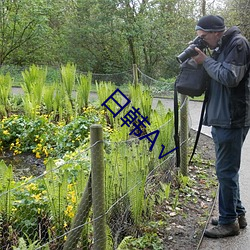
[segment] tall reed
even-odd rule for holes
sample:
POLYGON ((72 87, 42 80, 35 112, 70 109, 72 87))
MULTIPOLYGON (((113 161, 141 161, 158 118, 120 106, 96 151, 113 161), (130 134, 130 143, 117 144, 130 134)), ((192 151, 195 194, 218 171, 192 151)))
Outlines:
POLYGON ((173 136, 174 128, 174 115, 172 111, 171 110, 167 110, 161 101, 158 101, 156 108, 151 112, 151 125, 147 128, 149 128, 149 132, 152 132, 158 129, 160 132, 159 134, 156 142, 153 149, 156 156, 159 156, 160 153, 163 148, 162 145, 166 146, 165 147, 163 155, 168 152, 174 148, 174 140, 173 136))
POLYGON ((8 116, 7 115, 9 109, 8 100, 8 99, 10 95, 11 91, 12 84, 12 80, 9 73, 5 74, 7 75, 0 75, 0 115, 8 116))
POLYGON ((13 170, 11 165, 7 166, 6 165, 3 160, 1 161, 0 162, 0 214, 5 216, 5 222, 9 222, 10 219, 12 214, 13 199, 14 199, 13 193, 9 191, 13 188, 14 183, 13 170))
POLYGON ((56 121, 60 121, 65 120, 68 122, 72 120, 74 115, 72 103, 70 100, 70 98, 66 93, 64 87, 59 83, 55 83, 55 88, 53 100, 53 106, 54 118, 56 121))
POLYGON ((39 112, 42 100, 44 87, 45 85, 47 73, 47 68, 43 68, 33 65, 29 68, 29 69, 22 72, 24 82, 20 84, 24 92, 24 96, 23 99, 25 112, 28 116, 33 117, 35 117, 37 112, 39 112))
MULTIPOLYGON (((106 203, 108 208, 112 206, 112 204, 123 197, 122 201, 125 206, 124 210, 131 211, 135 224, 138 224, 142 218, 142 214, 145 209, 144 202, 144 191, 148 169, 149 163, 151 160, 150 154, 146 152, 148 152, 148 145, 146 141, 136 142, 137 141, 126 142, 119 140, 119 142, 111 142, 110 146, 112 154, 106 154, 106 171, 105 175, 106 179, 106 203)), ((111 136, 111 140, 116 137, 117 140, 116 130, 111 136)), ((123 213, 125 211, 116 211, 117 212, 123 213)))
POLYGON ((67 63, 66 66, 61 66, 61 70, 62 86, 63 86, 65 90, 67 95, 68 95, 70 101, 72 102, 72 93, 75 86, 76 76, 76 65, 75 65, 71 63, 67 63))
POLYGON ((83 74, 79 76, 78 81, 77 93, 76 100, 78 111, 79 111, 83 110, 81 109, 88 106, 90 92, 91 88, 92 78, 92 73, 88 72, 88 74, 87 75, 83 75, 83 74))
POLYGON ((44 94, 43 98, 44 106, 45 104, 47 114, 50 114, 53 110, 53 105, 55 92, 56 84, 54 84, 52 85, 46 86, 45 90, 44 88, 44 94))
MULTIPOLYGON (((114 84, 110 82, 103 82, 97 83, 96 81, 96 86, 98 97, 98 98, 100 105, 100 107, 102 103, 106 101, 115 90, 116 88, 114 84)), ((114 123, 115 123, 113 115, 111 112, 106 110, 107 111, 107 113, 108 123, 112 126, 110 127, 114 127, 114 123)), ((116 103, 111 101, 107 103, 109 107, 115 114, 118 110, 118 107, 116 103)), ((121 102, 121 98, 122 97, 118 96, 116 98, 119 103, 121 102)), ((105 110, 104 106, 102 109, 104 109, 105 110)))
POLYGON ((68 189, 67 191, 68 183, 68 177, 65 172, 63 173, 59 170, 60 171, 56 170, 56 166, 53 160, 51 159, 50 158, 46 165, 46 171, 47 173, 44 179, 43 178, 44 182, 48 196, 50 210, 56 226, 57 230, 61 230, 63 228, 64 216, 64 211, 66 210, 67 202, 67 195, 68 189))
POLYGON ((134 85, 130 84, 129 85, 129 97, 131 98, 132 104, 135 108, 140 108, 139 112, 145 117, 148 117, 148 121, 152 120, 151 119, 151 115, 152 103, 153 99, 151 91, 147 88, 141 84, 134 85))

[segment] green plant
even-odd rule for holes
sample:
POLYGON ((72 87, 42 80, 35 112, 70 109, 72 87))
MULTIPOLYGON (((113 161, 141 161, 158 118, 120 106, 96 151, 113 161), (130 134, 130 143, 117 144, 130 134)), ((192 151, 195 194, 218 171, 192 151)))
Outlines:
POLYGON ((10 95, 11 92, 12 80, 9 73, 5 74, 7 75, 0 75, 0 116, 7 116, 7 114, 9 110, 9 104, 8 106, 9 101, 8 99, 10 95))
POLYGON ((12 212, 13 202, 13 198, 14 200, 13 194, 11 191, 14 185, 14 180, 12 167, 11 165, 7 166, 6 165, 2 159, 0 162, 0 213, 5 216, 5 219, 7 223, 8 221, 9 223, 12 212))
POLYGON ((24 102, 24 110, 26 114, 30 117, 34 118, 37 114, 37 111, 39 114, 43 95, 43 91, 46 80, 47 70, 47 68, 44 69, 34 65, 32 65, 29 69, 22 72, 23 79, 24 81, 21 85, 21 86, 24 91, 23 104, 24 102))
POLYGON ((125 237, 118 247, 117 250, 126 250, 128 249, 133 250, 142 249, 163 250, 163 243, 159 236, 155 233, 145 233, 142 237, 136 238, 135 238, 131 236, 125 237))
POLYGON ((190 176, 185 176, 180 173, 178 175, 178 179, 180 187, 180 188, 185 189, 188 185, 190 188, 191 184, 191 181, 189 177, 190 176))
POLYGON ((38 241, 32 242, 34 243, 30 242, 31 243, 27 246, 25 239, 24 241, 24 237, 23 239, 22 237, 18 239, 18 245, 17 247, 13 246, 13 250, 33 250, 37 249, 38 246, 39 248, 39 243, 38 241))
MULTIPOLYGON (((129 208, 130 213, 131 212, 135 225, 138 225, 142 219, 142 214, 145 209, 144 193, 145 189, 146 178, 148 173, 148 166, 151 159, 148 153, 144 153, 148 151, 148 146, 146 142, 142 142, 138 143, 131 141, 131 145, 128 145, 124 142, 120 142, 119 144, 112 142, 113 137, 117 139, 117 133, 116 129, 110 136, 111 143, 110 144, 110 151, 107 152, 106 159, 105 178, 106 186, 105 184, 106 200, 107 208, 111 207, 114 202, 118 200, 125 195, 127 199, 123 199, 124 205, 119 208, 124 209, 124 206, 129 208), (108 153, 112 151, 112 154, 108 153)), ((114 212, 122 214, 124 211, 118 209, 114 212)))
MULTIPOLYGON (((54 230, 50 229, 52 234, 59 235, 63 234, 65 228, 64 226, 66 219, 67 214, 72 219, 71 213, 73 213, 72 206, 68 206, 67 202, 68 186, 68 177, 67 172, 64 172, 60 169, 56 169, 56 165, 52 159, 49 159, 46 165, 46 169, 47 173, 45 178, 43 179, 45 187, 47 192, 48 200, 48 204, 52 218, 53 223, 55 227, 54 226, 54 230)), ((58 244, 63 244, 60 238, 58 244)))
POLYGON ((41 179, 36 180, 31 176, 29 177, 22 177, 20 181, 16 184, 19 187, 12 191, 15 197, 13 204, 13 227, 18 231, 21 227, 23 231, 19 232, 20 237, 21 236, 31 240, 36 240, 38 235, 40 235, 40 240, 46 234, 48 229, 45 231, 39 230, 38 226, 43 227, 42 221, 49 221, 49 213, 48 200, 47 193, 41 179), (26 236, 30 236, 27 238, 26 236))
POLYGON ((131 99, 132 103, 132 105, 136 108, 140 108, 140 112, 144 117, 148 117, 148 121, 151 121, 151 116, 152 102, 153 98, 150 90, 142 85, 140 84, 135 85, 129 84, 129 95, 131 99))
POLYGON ((77 93, 76 100, 77 106, 79 111, 83 110, 81 109, 88 106, 89 96, 91 88, 92 79, 92 75, 89 71, 87 75, 80 75, 78 80, 79 84, 77 88, 77 93))
POLYGON ((151 112, 151 124, 148 128, 149 132, 152 132, 158 129, 160 132, 158 136, 157 140, 153 149, 156 155, 158 156, 163 148, 162 145, 164 145, 165 146, 164 153, 169 151, 173 149, 174 147, 173 133, 174 129, 174 121, 173 117, 174 115, 172 111, 165 108, 161 101, 158 101, 156 108, 151 112))
POLYGON ((74 88, 76 79, 76 65, 69 63, 67 63, 66 66, 61 66, 61 71, 62 85, 65 90, 68 97, 71 102, 72 102, 72 92, 74 88))
POLYGON ((172 204, 172 208, 175 209, 178 207, 179 201, 179 197, 180 193, 179 190, 175 190, 175 196, 172 204))
POLYGON ((44 88, 44 93, 43 100, 46 110, 46 114, 51 114, 51 113, 53 110, 54 96, 55 92, 56 84, 52 84, 54 85, 46 86, 45 90, 44 88))
POLYGON ((160 201, 158 202, 162 203, 164 200, 168 200, 170 195, 171 189, 171 183, 164 183, 160 182, 160 187, 161 187, 157 193, 159 196, 160 201))
POLYGON ((95 123, 103 123, 103 119, 102 114, 98 113, 99 112, 90 106, 84 110, 81 116, 79 116, 68 123, 64 122, 55 123, 51 121, 51 116, 38 116, 34 119, 24 116, 19 116, 15 115, 5 118, 0 121, 0 149, 2 152, 10 150, 16 155, 25 152, 33 152, 37 157, 37 158, 53 156, 59 156, 64 154, 68 151, 74 151, 75 149, 89 140, 89 134, 90 126, 95 123))
MULTIPOLYGON (((114 128, 114 123, 115 123, 113 115, 111 112, 106 110, 106 108, 101 106, 102 103, 106 101, 115 90, 115 86, 113 83, 109 82, 103 82, 97 83, 96 81, 96 86, 98 97, 99 103, 102 109, 106 111, 107 111, 108 122, 112 128, 113 126, 114 128)), ((118 107, 116 103, 112 101, 111 100, 108 104, 109 108, 115 113, 118 111, 118 107)), ((118 103, 121 103, 121 98, 120 96, 116 96, 116 99, 118 103)))

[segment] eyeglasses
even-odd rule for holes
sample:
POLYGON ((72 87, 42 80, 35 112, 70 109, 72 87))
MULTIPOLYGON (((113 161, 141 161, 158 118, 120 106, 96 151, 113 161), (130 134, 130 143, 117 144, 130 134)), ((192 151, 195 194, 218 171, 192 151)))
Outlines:
POLYGON ((199 36, 199 37, 203 39, 204 39, 210 34, 215 32, 207 32, 202 34, 199 36))

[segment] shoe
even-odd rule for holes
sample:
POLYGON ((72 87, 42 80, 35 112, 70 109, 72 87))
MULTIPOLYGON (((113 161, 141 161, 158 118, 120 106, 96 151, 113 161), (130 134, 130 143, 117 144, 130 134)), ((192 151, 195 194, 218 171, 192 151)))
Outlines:
MULTIPOLYGON (((238 216, 238 221, 240 229, 244 229, 247 225, 247 223, 246 219, 245 214, 241 214, 243 215, 238 216)), ((216 218, 212 218, 211 220, 211 224, 216 226, 217 224, 218 226, 218 219, 216 218)))
POLYGON ((240 231, 238 230, 240 230, 238 222, 235 222, 231 224, 222 225, 224 224, 218 224, 218 225, 211 228, 205 230, 204 235, 210 238, 221 238, 230 236, 234 236, 239 235, 240 231))

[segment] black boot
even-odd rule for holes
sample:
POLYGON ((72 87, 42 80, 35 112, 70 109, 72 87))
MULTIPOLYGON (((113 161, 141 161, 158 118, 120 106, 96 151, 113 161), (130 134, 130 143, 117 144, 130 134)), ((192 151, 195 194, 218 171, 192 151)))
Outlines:
MULTIPOLYGON (((245 214, 240 215, 238 217, 238 221, 240 229, 244 229, 247 225, 247 221, 246 220, 245 214)), ((211 224, 216 226, 217 224, 218 226, 218 219, 216 218, 212 218, 211 220, 211 224)))
POLYGON ((204 235, 211 238, 221 238, 231 236, 239 235, 239 226, 238 222, 235 222, 231 224, 222 225, 224 224, 218 224, 218 225, 206 230, 205 231, 204 235))

